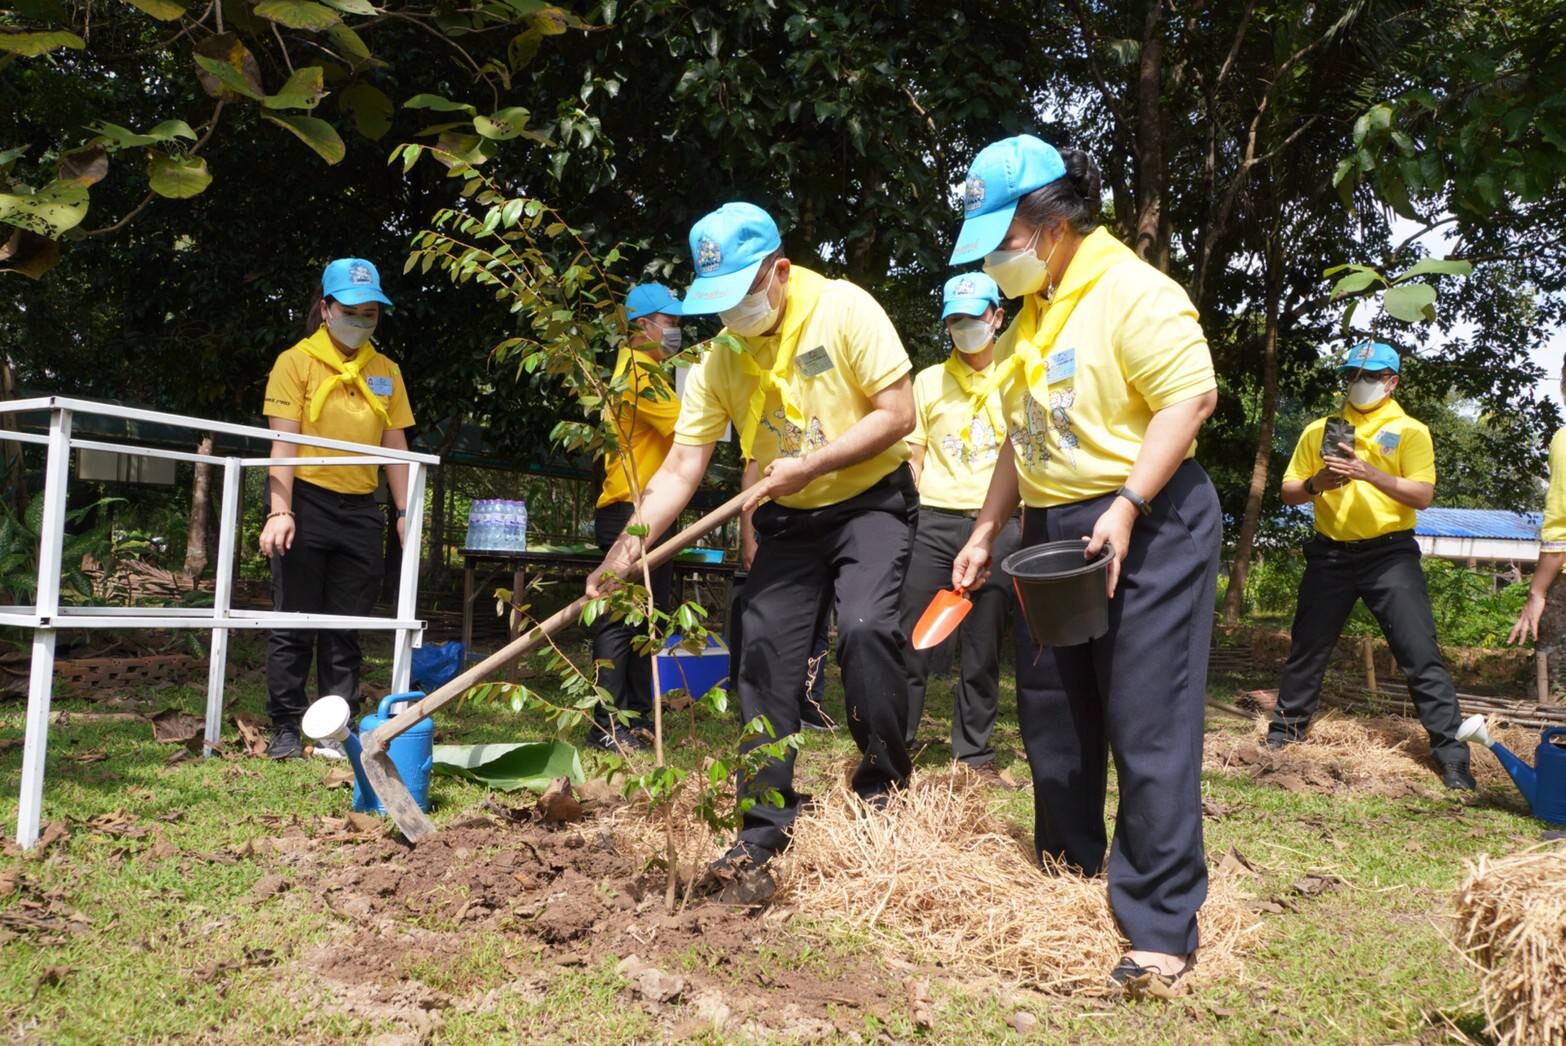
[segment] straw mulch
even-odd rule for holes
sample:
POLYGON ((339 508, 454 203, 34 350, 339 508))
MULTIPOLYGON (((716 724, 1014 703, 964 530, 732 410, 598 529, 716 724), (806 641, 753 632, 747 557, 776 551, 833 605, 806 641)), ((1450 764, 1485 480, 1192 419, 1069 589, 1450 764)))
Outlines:
MULTIPOLYGON (((1389 781, 1413 782, 1425 786, 1433 793, 1440 790, 1426 732, 1416 719, 1363 716, 1332 710, 1318 717, 1311 725, 1305 740, 1276 753, 1264 748, 1268 717, 1258 717, 1249 735, 1214 733, 1207 736, 1204 764, 1208 770, 1244 770, 1261 779, 1274 777, 1286 780, 1290 771, 1303 779, 1311 791, 1377 791, 1389 781)), ((1492 724, 1491 736, 1530 761, 1539 736, 1538 730, 1492 724)), ((1509 785, 1510 779, 1494 756, 1475 743, 1471 757, 1472 771, 1482 785, 1509 785)))
POLYGON ((1459 945, 1479 969, 1483 1001, 1492 1031, 1501 1043, 1566 1043, 1566 843, 1555 842, 1498 860, 1480 856, 1458 894, 1459 945))
MULTIPOLYGON (((921 775, 882 812, 872 811, 841 787, 796 823, 792 845, 780 864, 780 898, 815 919, 856 928, 902 959, 938 964, 958 974, 1001 979, 1053 993, 1100 994, 1109 991, 1107 973, 1127 948, 1109 911, 1105 880, 1038 868, 1029 846, 989 810, 990 791, 968 772, 921 775)), ((1234 879, 1214 875, 1201 917, 1201 948, 1195 973, 1179 985, 1238 974, 1241 953, 1255 941, 1259 928, 1234 879)))

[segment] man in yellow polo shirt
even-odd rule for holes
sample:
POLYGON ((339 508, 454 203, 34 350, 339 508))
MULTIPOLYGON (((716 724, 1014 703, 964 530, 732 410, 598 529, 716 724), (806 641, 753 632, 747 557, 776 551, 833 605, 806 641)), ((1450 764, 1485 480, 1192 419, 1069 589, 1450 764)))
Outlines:
MULTIPOLYGON (((955 348, 947 361, 922 370, 914 379, 915 430, 908 438, 921 504, 911 560, 904 587, 903 628, 909 634, 936 592, 950 585, 953 559, 965 544, 984 501, 1006 431, 1000 392, 984 390, 996 367, 996 333, 1005 319, 996 282, 982 273, 966 273, 950 278, 944 286, 942 317, 955 348)), ((960 676, 956 686, 950 736, 953 758, 978 771, 994 774, 996 754, 990 742, 998 708, 1000 647, 1014 598, 1005 572, 993 570, 986 581, 968 594, 974 605, 950 643, 958 644, 960 676)), ((924 706, 927 676, 937 651, 908 649, 910 708, 906 743, 913 747, 924 706)), ((991 554, 998 563, 1016 550, 1019 538, 1017 521, 1012 518, 997 538, 991 554)))
POLYGON ((1312 502, 1316 534, 1305 546, 1306 565, 1292 631, 1292 641, 1266 743, 1277 749, 1302 738, 1318 703, 1321 683, 1344 622, 1360 598, 1379 622, 1398 661, 1447 788, 1474 789, 1467 745, 1455 738, 1461 719, 1453 682, 1442 658, 1414 532, 1417 511, 1432 504, 1436 472, 1429 428, 1405 414, 1392 397, 1400 379, 1400 356, 1390 345, 1368 341, 1355 346, 1339 369, 1349 383, 1344 417, 1353 427, 1353 437, 1323 448, 1329 418, 1318 419, 1305 428, 1284 476, 1281 499, 1290 506, 1312 502))
MULTIPOLYGON (((672 384, 665 373, 665 359, 679 351, 682 341, 680 302, 667 288, 654 282, 633 287, 624 301, 629 327, 628 343, 620 350, 614 373, 626 386, 610 419, 617 438, 604 457, 604 478, 595 513, 595 538, 600 548, 607 551, 624 530, 634 511, 633 485, 644 489, 668 455, 680 406, 672 384)), ((599 672, 598 683, 608 691, 613 708, 634 713, 631 722, 616 724, 608 707, 595 709, 595 725, 588 743, 607 750, 645 748, 648 744, 634 731, 652 710, 652 657, 634 652, 635 628, 602 614, 593 624, 593 660, 609 664, 599 672)), ((668 610, 672 591, 672 563, 651 572, 651 591, 656 605, 668 610)))
MULTIPOLYGON (((682 301, 685 315, 718 313, 726 327, 688 379, 672 451, 648 486, 640 514, 651 535, 663 534, 697 489, 717 441, 732 422, 744 457, 760 466, 762 478, 753 489, 754 521, 758 547, 745 588, 737 694, 744 721, 765 715, 780 739, 799 731, 801 694, 821 600, 835 596, 838 627, 838 661, 844 676, 847 725, 864 756, 850 783, 873 806, 906 781, 912 767, 906 747, 907 682, 898 609, 918 502, 904 440, 914 425, 909 359, 885 311, 861 288, 790 264, 773 218, 751 203, 730 203, 696 222, 689 237, 697 277, 682 301)), ((793 789, 792 754, 742 783, 742 795, 750 799, 777 790, 782 806, 759 801, 744 814, 739 840, 720 863, 723 868, 762 864, 785 847, 801 798, 793 789)), ((596 596, 633 568, 636 540, 623 534, 587 585, 596 596)))

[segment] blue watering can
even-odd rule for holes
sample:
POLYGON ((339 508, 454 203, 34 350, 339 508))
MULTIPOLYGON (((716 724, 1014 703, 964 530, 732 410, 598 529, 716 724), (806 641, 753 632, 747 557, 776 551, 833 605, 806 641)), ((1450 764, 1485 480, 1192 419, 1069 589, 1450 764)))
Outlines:
MULTIPOLYGON (((340 696, 328 695, 314 702, 306 712, 301 723, 303 734, 316 740, 335 740, 342 744, 352 765, 355 777, 352 810, 359 812, 387 813, 363 771, 359 732, 370 732, 401 712, 399 706, 409 704, 423 697, 421 691, 388 695, 382 699, 376 711, 361 718, 358 733, 350 729, 351 713, 347 701, 340 696)), ((420 809, 429 810, 429 785, 433 761, 434 723, 427 718, 411 727, 391 742, 388 753, 420 809)))
POLYGON ((1455 736, 1461 741, 1477 740, 1491 749, 1526 799, 1534 816, 1551 825, 1566 825, 1566 726, 1543 729, 1532 767, 1489 736, 1484 716, 1476 714, 1465 720, 1455 736))

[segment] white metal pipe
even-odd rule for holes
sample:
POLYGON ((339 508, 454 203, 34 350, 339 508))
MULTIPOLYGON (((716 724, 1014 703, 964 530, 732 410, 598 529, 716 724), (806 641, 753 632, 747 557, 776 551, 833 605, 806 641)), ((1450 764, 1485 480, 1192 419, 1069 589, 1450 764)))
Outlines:
POLYGON ((241 459, 245 467, 298 466, 334 466, 375 465, 380 466, 406 464, 403 460, 368 454, 356 455, 321 456, 308 457, 300 456, 283 458, 263 457, 254 457, 241 459))
MULTIPOLYGON (((261 440, 271 440, 309 446, 325 447, 363 453, 369 445, 329 439, 315 435, 287 433, 260 427, 185 417, 164 412, 154 411, 68 397, 43 397, 0 403, 0 414, 20 413, 44 410, 63 409, 78 413, 160 424, 197 431, 208 431, 261 440)), ((399 462, 438 463, 438 456, 386 448, 369 448, 399 462)))
MULTIPOLYGON (((46 758, 49 709, 51 702, 57 632, 46 624, 34 630, 16 839, 21 848, 30 849, 38 839, 46 758)), ((69 478, 70 410, 56 407, 50 411, 49 440, 44 473, 44 508, 41 520, 35 610, 44 623, 56 614, 59 606, 64 528, 69 478)))
POLYGON ((30 433, 13 430, 0 429, 0 440, 6 440, 25 443, 47 445, 49 441, 48 435, 44 434, 30 433))
MULTIPOLYGON (((408 620, 416 616, 416 599, 420 559, 425 481, 425 468, 419 462, 408 465, 405 520, 397 603, 397 617, 408 620)), ((418 629, 398 630, 394 638, 394 657, 391 684, 394 692, 406 692, 410 686, 412 652, 421 637, 418 629)))
MULTIPOLYGON (((422 629, 425 623, 419 619, 409 619, 278 613, 255 611, 231 611, 228 617, 221 619, 222 628, 245 630, 269 630, 276 629, 394 631, 405 629, 422 629)), ((137 616, 78 616, 74 615, 40 616, 42 622, 36 627, 89 630, 140 629, 188 629, 209 630, 219 626, 219 619, 209 614, 205 617, 161 616, 153 612, 160 608, 144 608, 144 613, 137 616)))
MULTIPOLYGON (((227 620, 231 606, 232 592, 233 561, 240 528, 239 499, 242 483, 242 467, 239 458, 230 457, 224 462, 222 503, 220 519, 220 541, 215 570, 215 584, 213 618, 220 622, 227 620)), ((215 753, 214 746, 220 741, 225 685, 227 651, 229 630, 222 626, 212 628, 205 728, 205 738, 208 744, 203 753, 209 756, 215 753)))
POLYGON ((144 447, 87 439, 72 439, 73 449, 91 450, 115 454, 172 460, 180 462, 218 464, 226 460, 219 456, 192 452, 168 450, 162 448, 144 447))

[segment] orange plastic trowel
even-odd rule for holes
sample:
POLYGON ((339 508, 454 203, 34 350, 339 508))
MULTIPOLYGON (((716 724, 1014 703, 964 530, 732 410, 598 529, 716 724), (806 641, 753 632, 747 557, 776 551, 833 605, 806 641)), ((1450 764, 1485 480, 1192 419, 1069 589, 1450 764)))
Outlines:
POLYGON ((950 590, 940 590, 934 597, 916 624, 912 636, 912 644, 915 650, 926 650, 939 645, 953 633, 971 610, 973 604, 961 587, 950 590))

